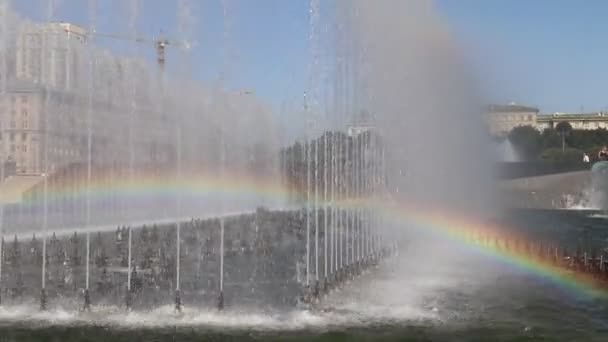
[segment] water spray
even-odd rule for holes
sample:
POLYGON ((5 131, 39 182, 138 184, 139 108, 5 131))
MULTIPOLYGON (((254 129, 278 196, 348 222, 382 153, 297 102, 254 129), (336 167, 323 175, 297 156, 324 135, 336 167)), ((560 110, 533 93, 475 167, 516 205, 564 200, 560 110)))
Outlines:
POLYGON ((336 135, 332 133, 331 138, 331 150, 332 148, 331 157, 331 187, 330 191, 331 205, 330 211, 331 216, 330 235, 330 272, 332 280, 332 287, 335 282, 335 275, 336 267, 335 263, 336 259, 337 259, 335 255, 336 251, 335 245, 336 241, 336 192, 335 194, 336 186, 336 179, 337 175, 336 170, 336 135))
MULTIPOLYGON (((340 205, 337 208, 337 222, 336 241, 337 245, 336 246, 337 252, 336 256, 337 268, 337 282, 340 283, 342 275, 343 257, 343 214, 343 209, 340 205)), ((344 200, 343 193, 343 168, 342 157, 343 153, 342 148, 342 138, 338 142, 338 151, 339 157, 338 166, 338 201, 340 202, 344 200)))
POLYGON ((319 154, 318 143, 318 139, 315 138, 314 143, 315 156, 314 165, 315 166, 314 173, 314 209, 315 231, 315 283, 313 289, 313 297, 318 297, 319 293, 319 231, 319 208, 318 201, 319 197, 318 176, 319 154))
MULTIPOLYGON (((225 231, 224 222, 224 205, 223 196, 220 199, 220 241, 220 258, 219 293, 218 297, 217 306, 218 310, 224 310, 224 244, 224 229, 225 231)), ((224 176, 225 154, 224 141, 224 137, 223 126, 220 130, 220 173, 224 176)))
POLYGON ((2 305, 2 266, 4 259, 4 237, 3 233, 4 232, 0 233, 0 305, 2 305))
POLYGON ((224 307, 224 274, 224 220, 222 216, 220 219, 220 288, 217 307, 221 311, 224 307))
MULTIPOLYGON (((345 208, 344 243, 344 267, 344 274, 345 278, 350 277, 350 263, 349 259, 350 241, 350 233, 352 221, 352 211, 350 207, 345 208)), ((347 135, 345 143, 345 197, 348 202, 351 198, 351 190, 353 178, 352 176, 352 172, 350 144, 350 139, 347 135)))
POLYGON ((125 300, 125 305, 127 309, 131 309, 132 303, 132 246, 132 229, 130 225, 128 228, 128 254, 127 269, 128 267, 127 276, 127 282, 126 286, 127 288, 125 300))
POLYGON ((328 270, 328 226, 329 212, 330 206, 328 202, 328 139, 328 135, 326 132, 324 135, 324 149, 323 172, 324 170, 323 181, 324 187, 323 204, 324 232, 323 236, 324 248, 324 280, 323 282, 324 292, 327 292, 328 270))
MULTIPOLYGON (((40 309, 45 311, 47 308, 46 277, 46 243, 48 231, 48 183, 49 173, 51 170, 49 166, 49 144, 51 132, 50 131, 50 120, 49 120, 51 93, 47 82, 45 85, 44 99, 45 121, 44 119, 45 129, 44 159, 43 190, 43 220, 42 225, 43 235, 41 280, 40 309)), ((51 23, 54 17, 55 7, 55 0, 47 0, 47 22, 51 23)), ((48 66, 48 64, 51 60, 50 48, 48 45, 48 35, 43 38, 43 51, 46 56, 44 66, 48 66)))
MULTIPOLYGON (((0 306, 2 303, 2 275, 3 253, 4 231, 4 198, 0 198, 0 306)), ((0 0, 0 11, 3 15, 2 18, 2 39, 3 51, 7 51, 7 47, 8 35, 7 31, 8 25, 8 16, 9 0, 0 0)), ((1 73, 2 80, 1 89, 1 94, 6 97, 7 91, 7 59, 6 54, 2 54, 1 73)), ((4 183, 5 173, 5 163, 4 158, 0 158, 0 184, 4 183)))
MULTIPOLYGON (((310 221, 311 199, 311 173, 310 142, 310 138, 309 127, 310 123, 307 119, 306 129, 305 156, 307 177, 306 180, 306 214, 305 218, 306 222, 306 284, 307 289, 311 288, 310 287, 310 221)), ((304 93, 304 110, 307 117, 309 116, 307 103, 306 98, 306 93, 304 93)))
MULTIPOLYGON (((96 61, 95 55, 93 51, 93 43, 91 40, 88 45, 89 59, 89 72, 87 112, 87 167, 86 190, 86 208, 85 227, 89 228, 91 224, 92 168, 92 150, 93 128, 93 103, 94 91, 93 78, 96 61)), ((86 237, 86 252, 85 261, 86 265, 85 276, 84 302, 83 309, 89 311, 91 302, 89 287, 90 283, 90 232, 87 228, 86 237)), ((89 0, 88 4, 89 12, 89 31, 94 33, 96 25, 96 16, 97 0, 89 0)), ((94 36, 89 39, 93 40, 94 36)))
MULTIPOLYGON (((178 30, 181 36, 187 41, 192 40, 190 36, 191 27, 190 22, 190 12, 191 5, 189 0, 178 0, 178 7, 177 16, 178 24, 178 30)), ((181 229, 181 222, 178 218, 177 226, 176 259, 176 280, 175 303, 175 307, 176 311, 181 312, 182 308, 180 281, 181 253, 181 239, 180 235, 181 229)), ((179 110, 178 113, 178 120, 176 120, 176 133, 177 165, 177 179, 178 185, 181 180, 183 164, 182 157, 182 148, 183 143, 182 138, 183 116, 179 110)), ((182 218, 182 194, 183 190, 179 189, 177 201, 177 217, 182 218)), ((189 66, 190 64, 186 54, 184 54, 184 66, 189 66)))
MULTIPOLYGON (((135 122, 138 110, 137 103, 137 87, 135 75, 132 75, 132 82, 130 85, 131 90, 130 95, 128 140, 129 150, 129 182, 132 188, 135 183, 135 134, 135 122)), ((132 258, 132 227, 134 218, 132 216, 133 207, 135 199, 130 199, 127 197, 123 199, 130 202, 122 207, 132 209, 125 215, 129 223, 128 232, 128 271, 126 307, 129 309, 132 303, 132 275, 133 271, 132 258)), ((129 20, 129 27, 132 37, 136 38, 136 26, 138 15, 138 0, 132 0, 131 4, 129 20)))

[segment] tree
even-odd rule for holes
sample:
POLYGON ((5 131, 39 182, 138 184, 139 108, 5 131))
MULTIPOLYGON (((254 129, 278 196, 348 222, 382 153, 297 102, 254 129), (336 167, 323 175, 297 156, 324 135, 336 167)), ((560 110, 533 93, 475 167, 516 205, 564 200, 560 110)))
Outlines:
POLYGON ((143 230, 140 237, 141 239, 140 245, 143 250, 140 263, 140 268, 144 269, 152 268, 155 255, 154 247, 151 241, 153 237, 155 231, 153 228, 152 233, 148 233, 147 229, 144 225, 145 230, 146 229, 145 233, 143 230))
POLYGON ((150 235, 150 243, 154 245, 155 247, 158 243, 159 239, 159 235, 158 228, 156 224, 155 223, 152 227, 152 231, 150 235))
POLYGON ((116 250, 116 257, 119 260, 121 267, 128 267, 128 231, 126 227, 120 227, 117 229, 115 242, 116 250))
POLYGON ((104 246, 102 244, 98 249, 98 253, 99 253, 95 258, 95 263, 98 268, 104 268, 108 266, 108 257, 104 246))
POLYGON ((51 263, 53 264, 60 265, 63 263, 65 254, 61 243, 57 238, 55 233, 54 232, 49 242, 49 249, 51 250, 51 254, 52 262, 48 260, 50 258, 47 258, 47 263, 51 263))
POLYGON ((15 234, 14 239, 12 245, 12 252, 9 256, 9 262, 11 265, 13 269, 13 271, 18 270, 20 269, 21 253, 18 239, 16 235, 15 234))
POLYGON ((24 285, 22 272, 21 261, 21 254, 20 245, 17 236, 15 235, 12 245, 12 249, 9 255, 8 260, 10 264, 10 273, 13 280, 12 285, 13 283, 12 290, 13 297, 17 297, 22 295, 24 291, 24 285))
POLYGON ((526 160, 532 160, 537 158, 540 153, 542 146, 542 140, 541 133, 532 126, 519 126, 512 129, 508 137, 520 156, 526 160))
POLYGON ((105 248, 104 247, 104 242, 102 237, 101 232, 97 232, 97 234, 95 238, 91 243, 91 248, 94 252, 93 251, 94 259, 97 260, 101 253, 101 249, 105 248))
POLYGON ((592 130, 593 139, 595 146, 602 146, 608 143, 608 131, 604 128, 599 128, 593 131, 592 130))
POLYGON ((571 148, 567 148, 564 150, 557 148, 550 148, 543 151, 541 158, 546 161, 561 162, 580 162, 583 158, 583 151, 577 149, 571 148))
POLYGON ((555 127, 556 131, 560 134, 562 142, 562 152, 566 151, 565 150, 566 142, 566 136, 568 136, 572 130, 572 127, 570 123, 566 121, 563 121, 558 123, 555 127))
POLYGON ((38 242, 35 234, 33 234, 30 242, 29 249, 29 264, 32 265, 41 265, 42 260, 42 256, 41 249, 38 242))
POLYGON ((554 129, 550 128, 547 128, 542 131, 541 137, 542 139, 542 147, 543 149, 554 148, 559 148, 561 145, 561 140, 559 134, 554 129))
POLYGON ((145 246, 148 243, 150 235, 149 237, 149 234, 148 229, 146 225, 143 225, 140 232, 140 238, 141 244, 145 246))
POLYGON ((101 274, 98 279, 97 284, 97 290, 100 294, 105 295, 109 292, 110 289, 112 284, 111 281, 111 277, 108 271, 106 266, 105 265, 102 269, 101 274))
POLYGON ((593 131, 585 130, 572 130, 567 136, 567 143, 568 147, 584 150, 589 150, 601 144, 601 141, 595 142, 595 135, 593 131))
POLYGON ((79 244, 79 239, 76 231, 74 233, 70 240, 71 246, 71 251, 70 260, 72 265, 74 266, 78 266, 80 265, 79 244))

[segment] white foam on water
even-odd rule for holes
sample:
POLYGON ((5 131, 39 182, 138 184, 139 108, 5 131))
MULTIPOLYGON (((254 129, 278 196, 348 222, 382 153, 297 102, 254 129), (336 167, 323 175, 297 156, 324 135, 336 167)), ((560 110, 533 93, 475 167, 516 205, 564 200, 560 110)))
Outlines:
POLYGON ((600 210, 598 195, 596 192, 589 188, 584 190, 579 194, 566 194, 562 196, 562 208, 572 210, 600 210))
POLYGON ((335 289, 318 305, 312 310, 297 309, 282 311, 257 312, 253 310, 241 310, 232 306, 221 312, 214 308, 198 308, 185 305, 181 313, 177 313, 172 305, 166 305, 154 309, 142 311, 137 310, 127 311, 124 307, 111 305, 93 305, 90 312, 75 312, 73 302, 63 307, 55 306, 46 311, 40 311, 37 303, 31 302, 27 304, 11 306, 0 306, 0 324, 12 323, 16 324, 31 323, 38 326, 59 325, 92 325, 131 329, 146 328, 181 327, 191 327, 207 329, 241 329, 261 331, 276 330, 298 330, 311 329, 320 330, 333 327, 364 326, 389 323, 440 319, 440 308, 428 306, 423 299, 428 294, 446 281, 445 277, 419 277, 405 283, 399 278, 396 282, 390 278, 391 264, 386 265, 365 273, 361 277, 345 283, 342 288, 335 289))
POLYGON ((299 309, 263 312, 229 307, 222 312, 212 308, 201 308, 185 305, 181 313, 176 313, 172 304, 149 310, 126 311, 124 307, 109 305, 93 305, 90 312, 79 312, 74 310, 74 303, 67 303, 62 307, 56 304, 47 311, 40 311, 37 303, 0 307, 0 324, 30 324, 34 326, 58 326, 93 325, 121 329, 149 329, 179 327, 191 327, 196 329, 270 331, 309 330, 321 330, 345 327, 363 327, 375 325, 419 323, 428 324, 443 324, 480 315, 479 308, 475 303, 479 288, 496 286, 497 276, 508 271, 491 262, 480 261, 479 257, 459 250, 451 250, 446 244, 428 244, 424 246, 412 247, 401 256, 386 260, 382 265, 365 272, 359 277, 330 292, 314 309, 308 310, 299 309), (433 253, 420 254, 431 249, 433 253))
POLYGON ((92 325, 128 328, 197 327, 211 329, 283 330, 321 329, 333 326, 361 326, 381 322, 412 320, 433 317, 432 312, 427 310, 430 314, 424 314, 418 309, 409 308, 391 309, 379 306, 373 307, 365 307, 353 302, 333 311, 325 311, 295 310, 286 312, 266 313, 260 313, 232 310, 227 310, 220 312, 214 309, 201 309, 185 307, 181 313, 177 313, 171 305, 164 306, 148 311, 127 311, 123 308, 114 306, 93 306, 91 312, 81 312, 59 308, 54 308, 47 311, 40 311, 36 305, 24 305, 0 307, 0 323, 5 324, 32 324, 38 326, 61 325, 65 326, 82 325, 92 325))

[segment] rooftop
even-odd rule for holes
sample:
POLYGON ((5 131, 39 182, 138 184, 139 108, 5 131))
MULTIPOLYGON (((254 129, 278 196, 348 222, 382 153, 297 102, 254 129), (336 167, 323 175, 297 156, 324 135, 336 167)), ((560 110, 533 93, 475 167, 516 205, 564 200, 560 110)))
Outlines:
POLYGON ((35 186, 43 180, 43 176, 33 175, 19 175, 15 176, 10 176, 5 180, 0 182, 0 204, 18 203, 22 201, 24 193, 35 186))
POLYGON ((555 112, 557 113, 545 114, 539 114, 536 119, 542 121, 561 120, 559 119, 568 120, 608 120, 608 113, 601 112, 587 113, 565 113, 555 112))
POLYGON ((489 108, 489 112, 531 112, 538 113, 539 109, 535 107, 519 105, 512 103, 511 104, 505 105, 490 105, 489 108))

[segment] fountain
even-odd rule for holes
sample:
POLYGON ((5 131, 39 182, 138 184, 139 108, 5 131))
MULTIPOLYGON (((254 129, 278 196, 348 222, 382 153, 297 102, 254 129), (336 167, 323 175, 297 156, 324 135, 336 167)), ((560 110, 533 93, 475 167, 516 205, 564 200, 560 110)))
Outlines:
POLYGON ((505 138, 502 142, 498 143, 496 147, 497 149, 497 154, 499 157, 501 162, 520 162, 521 160, 518 155, 509 138, 505 138))
POLYGON ((131 0, 125 10, 126 33, 107 34, 99 24, 99 1, 89 0, 87 28, 62 22, 62 1, 46 0, 44 22, 34 22, 16 15, 7 16, 9 1, 2 1, 3 74, 2 98, 16 109, 34 102, 41 108, 30 107, 37 123, 18 123, 17 130, 32 153, 30 162, 25 151, 0 150, 0 160, 16 157, 17 173, 12 181, 31 180, 15 200, 0 202, 0 235, 12 241, 0 245, 0 294, 8 307, 37 300, 43 312, 59 306, 94 313, 105 305, 137 311, 154 309, 172 303, 176 312, 192 306, 259 310, 267 307, 290 308, 297 304, 314 305, 329 292, 377 263, 388 251, 380 220, 368 202, 385 191, 384 146, 381 133, 355 114, 368 104, 358 95, 364 78, 356 72, 361 62, 357 47, 346 38, 354 31, 355 12, 344 7, 336 37, 338 52, 335 87, 337 99, 331 108, 328 98, 329 58, 323 54, 323 6, 319 0, 311 0, 309 41, 311 52, 307 87, 301 112, 306 119, 296 128, 305 138, 280 144, 277 120, 265 104, 250 93, 231 90, 237 45, 234 41, 234 3, 222 0, 224 59, 216 85, 205 87, 192 80, 191 48, 196 45, 194 2, 183 0, 176 1, 176 34, 165 42, 175 43, 177 67, 165 68, 164 54, 157 67, 144 58, 140 18, 143 2, 131 0), (131 42, 126 56, 118 57, 103 47, 103 40, 113 36, 131 42), (348 125, 360 125, 356 130, 345 132, 348 125), (295 276, 300 270, 306 274, 299 282, 295 276), (7 26, 16 27, 15 32, 6 31, 7 26))
POLYGON ((595 163, 592 167, 591 171, 592 177, 591 186, 592 198, 595 206, 601 210, 605 211, 608 210, 608 161, 600 161, 595 163))

